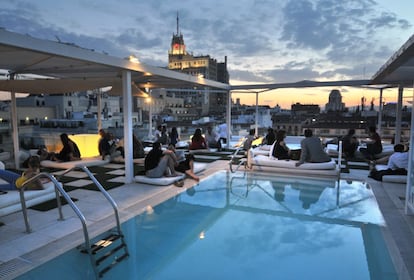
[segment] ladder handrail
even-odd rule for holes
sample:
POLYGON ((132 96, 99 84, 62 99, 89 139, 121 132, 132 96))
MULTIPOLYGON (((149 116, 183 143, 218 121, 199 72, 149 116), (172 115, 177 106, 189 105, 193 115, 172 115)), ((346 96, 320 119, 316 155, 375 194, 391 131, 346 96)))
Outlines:
POLYGON ((80 169, 85 172, 88 176, 98 188, 111 205, 114 211, 118 232, 121 232, 121 228, 119 216, 118 206, 111 196, 109 194, 103 187, 93 174, 90 171, 86 166, 80 165, 78 165, 64 171, 60 176, 62 176, 68 173, 77 169, 80 169))
POLYGON ((82 224, 85 240, 85 244, 90 251, 90 245, 89 236, 86 225, 86 219, 79 209, 74 203, 70 197, 67 193, 63 188, 62 184, 52 175, 46 172, 42 172, 32 177, 23 183, 21 188, 19 188, 20 200, 22 208, 24 218, 26 226, 27 233, 31 233, 31 230, 28 219, 26 203, 24 196, 24 192, 26 189, 29 183, 41 177, 47 177, 53 182, 55 189, 57 204, 59 209, 59 213, 60 219, 63 219, 63 216, 61 207, 61 203, 59 193, 64 197, 67 202, 71 207, 79 218, 82 224))
POLYGON ((242 142, 232 155, 229 162, 229 167, 231 172, 233 173, 237 171, 241 164, 240 162, 235 170, 233 170, 233 162, 236 157, 241 150, 244 150, 244 143, 246 140, 246 138, 244 138, 242 142))

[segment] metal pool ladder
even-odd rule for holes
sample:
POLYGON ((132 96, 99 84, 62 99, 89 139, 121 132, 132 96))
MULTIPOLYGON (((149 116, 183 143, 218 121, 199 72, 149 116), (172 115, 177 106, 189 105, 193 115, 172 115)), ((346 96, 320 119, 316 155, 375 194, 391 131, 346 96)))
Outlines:
POLYGON ((20 189, 19 188, 21 205, 27 232, 29 233, 32 231, 29 223, 24 195, 25 186, 40 177, 47 177, 52 181, 55 187, 56 199, 59 215, 59 220, 63 220, 60 195, 64 198, 79 218, 82 224, 85 243, 80 249, 82 253, 88 254, 97 280, 100 278, 114 266, 129 256, 127 245, 125 241, 124 236, 121 230, 117 204, 109 194, 102 186, 89 170, 86 166, 77 166, 67 170, 59 176, 61 176, 76 169, 82 169, 89 177, 111 205, 114 211, 114 215, 116 220, 116 227, 106 233, 107 235, 92 244, 86 224, 86 218, 64 189, 62 184, 51 174, 43 172, 26 181, 20 189))
POLYGON ((62 194, 80 219, 82 224, 85 241, 84 246, 80 248, 82 253, 88 254, 97 279, 100 278, 113 267, 129 256, 128 249, 121 228, 117 204, 86 166, 77 166, 65 171, 61 176, 75 169, 80 169, 84 171, 104 196, 113 208, 116 221, 116 227, 109 231, 106 236, 91 244, 91 239, 90 239, 86 224, 86 219, 79 209, 72 201, 68 194, 62 189, 62 194))

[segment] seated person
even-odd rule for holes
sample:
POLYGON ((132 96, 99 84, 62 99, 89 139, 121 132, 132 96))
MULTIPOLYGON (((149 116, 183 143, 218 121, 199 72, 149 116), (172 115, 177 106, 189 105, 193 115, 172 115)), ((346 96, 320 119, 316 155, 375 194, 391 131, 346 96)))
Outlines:
POLYGON ((209 126, 207 127, 207 131, 205 134, 205 139, 207 143, 208 148, 216 148, 220 151, 222 147, 221 145, 221 141, 219 141, 219 137, 217 133, 213 130, 211 126, 209 126))
POLYGON ((140 158, 144 158, 145 156, 144 148, 142 143, 133 133, 133 158, 135 159, 140 158))
POLYGON ((191 143, 189 147, 190 150, 205 149, 207 148, 207 144, 205 138, 202 136, 201 129, 197 128, 195 131, 195 132, 191 139, 191 143))
POLYGON ((276 135, 273 128, 270 127, 269 126, 268 131, 265 137, 263 138, 262 145, 271 145, 275 142, 276 138, 276 135))
POLYGON ((54 155, 53 155, 51 159, 57 161, 61 161, 65 162, 70 161, 80 160, 81 158, 80 152, 78 147, 75 142, 70 139, 66 133, 62 133, 60 136, 61 141, 63 145, 63 147, 59 153, 54 155))
POLYGON ((359 143, 359 142, 355 136, 355 129, 349 129, 348 134, 342 137, 341 142, 342 140, 342 151, 347 159, 351 159, 355 157, 355 153, 357 150, 359 143))
POLYGON ((364 156, 367 160, 374 160, 376 155, 381 153, 383 148, 382 145, 381 138, 377 132, 376 131, 375 127, 369 127, 369 135, 368 139, 361 141, 362 143, 366 143, 366 148, 360 148, 360 151, 364 156))
POLYGON ((154 178, 159 178, 164 176, 169 177, 179 176, 175 171, 175 167, 178 163, 177 159, 175 155, 174 151, 166 149, 165 151, 162 150, 160 142, 154 142, 152 150, 146 155, 144 163, 145 173, 147 177, 154 178))
POLYGON ((201 180, 200 179, 194 172, 194 161, 195 159, 193 154, 187 154, 184 161, 180 161, 176 167, 175 166, 175 170, 179 172, 184 173, 191 178, 197 181, 201 180))
POLYGON ((250 129, 249 133, 245 138, 245 140, 243 144, 243 149, 247 151, 251 148, 252 144, 252 143, 257 137, 255 135, 255 129, 250 129))
POLYGON ((272 153, 272 156, 278 159, 290 159, 290 149, 289 149, 284 141, 284 140, 286 136, 286 132, 283 130, 279 130, 276 135, 276 142, 274 145, 272 153))
POLYGON ((385 157, 374 162, 374 164, 383 162, 387 160, 387 169, 383 170, 378 170, 374 167, 370 172, 369 177, 370 177, 381 182, 384 175, 407 175, 408 164, 409 156, 408 151, 405 151, 405 147, 401 144, 394 145, 394 153, 388 157, 385 157))
POLYGON ((99 133, 101 137, 98 143, 98 150, 101 157, 102 155, 102 159, 104 159, 106 155, 111 155, 111 140, 109 134, 107 133, 102 129, 101 130, 100 128, 99 133))
MULTIPOLYGON (((10 171, 1 169, 0 172, 0 178, 8 183, 5 184, 0 184, 0 190, 16 190, 21 187, 24 182, 31 178, 40 173, 40 161, 38 156, 30 156, 28 162, 28 167, 25 172, 21 175, 10 171)), ((26 187, 26 190, 43 190, 43 185, 41 181, 36 179, 28 184, 26 187)))
POLYGON ((323 150, 323 146, 319 138, 314 136, 312 130, 306 128, 305 133, 305 138, 301 142, 301 153, 299 161, 295 164, 297 167, 306 162, 315 163, 329 162, 332 160, 327 153, 323 150))

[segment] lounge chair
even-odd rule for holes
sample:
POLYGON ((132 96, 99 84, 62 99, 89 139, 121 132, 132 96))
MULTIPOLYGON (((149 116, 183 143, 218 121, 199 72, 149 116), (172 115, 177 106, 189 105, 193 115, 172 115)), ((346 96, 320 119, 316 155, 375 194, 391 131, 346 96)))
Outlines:
MULTIPOLYGON (((135 182, 140 183, 155 185, 164 186, 170 185, 176 182, 185 178, 185 174, 180 174, 179 176, 173 177, 172 177, 151 178, 144 175, 138 175, 134 177, 135 182)), ((206 163, 194 162, 194 173, 198 173, 206 169, 207 164, 206 163)))
MULTIPOLYGON (((407 175, 384 175, 382 178, 382 182, 397 183, 406 184, 407 182, 407 175)), ((374 167, 378 170, 383 170, 387 169, 387 165, 377 165, 374 167)))
POLYGON ((49 160, 45 160, 41 161, 41 166, 44 167, 60 169, 69 169, 78 166, 88 166, 86 167, 93 166, 97 166, 106 164, 110 162, 110 158, 108 157, 107 159, 103 160, 101 156, 100 156, 88 158, 83 158, 80 160, 64 162, 61 162, 49 160))

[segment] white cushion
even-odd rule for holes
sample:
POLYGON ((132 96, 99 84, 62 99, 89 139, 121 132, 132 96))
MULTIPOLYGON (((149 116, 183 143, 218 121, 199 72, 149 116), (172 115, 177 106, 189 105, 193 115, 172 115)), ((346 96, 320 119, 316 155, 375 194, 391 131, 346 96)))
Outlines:
MULTIPOLYGON (((57 197, 55 195, 54 186, 53 182, 48 182, 43 185, 45 189, 41 190, 29 190, 24 192, 24 195, 27 208, 32 206, 57 197)), ((7 194, 0 195, 0 216, 7 215, 14 212, 21 211, 20 195, 18 190, 7 190, 7 194)))
POLYGON ((51 168, 64 169, 68 169, 72 168, 76 166, 96 166, 103 165, 110 162, 109 158, 104 160, 103 161, 101 156, 97 157, 85 158, 83 158, 80 160, 64 162, 61 162, 49 160, 45 160, 41 161, 41 166, 51 168))
POLYGON ((184 179, 185 175, 183 174, 180 175, 175 177, 169 177, 151 178, 144 175, 138 175, 134 177, 135 182, 140 183, 155 185, 164 186, 170 185, 182 179, 184 179))
MULTIPOLYGON (((158 185, 163 186, 170 185, 180 180, 185 178, 185 174, 180 174, 179 176, 173 177, 172 177, 151 178, 144 175, 138 175, 134 177, 135 182, 149 184, 154 185, 158 185)), ((194 173, 198 173, 206 169, 207 164, 206 163, 194 162, 194 173)))

